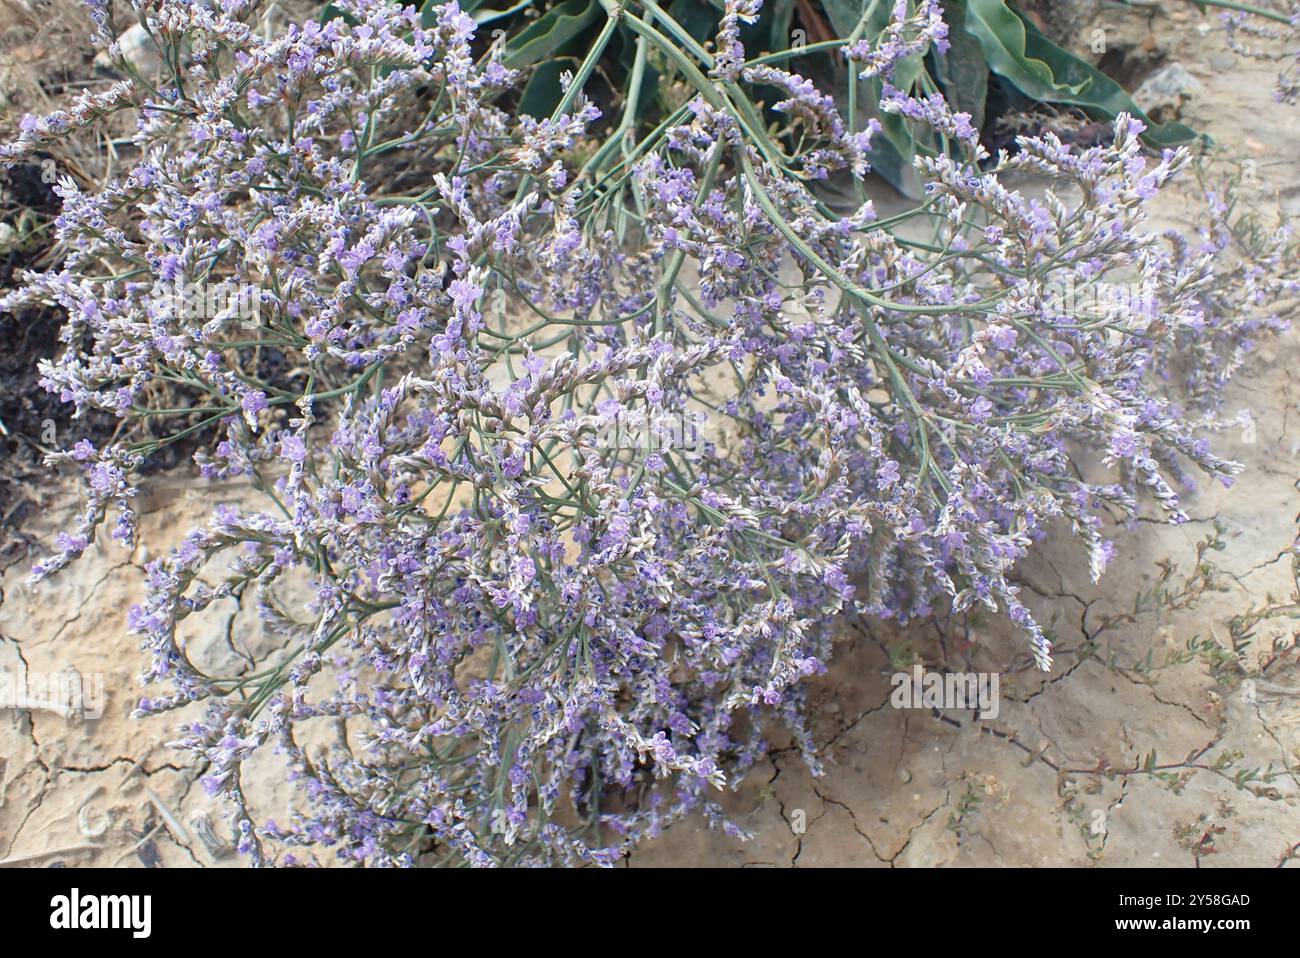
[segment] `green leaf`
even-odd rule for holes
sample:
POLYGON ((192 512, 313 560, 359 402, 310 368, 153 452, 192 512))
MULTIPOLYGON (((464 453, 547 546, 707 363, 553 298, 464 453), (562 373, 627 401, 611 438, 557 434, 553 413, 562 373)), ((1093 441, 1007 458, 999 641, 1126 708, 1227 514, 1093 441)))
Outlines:
POLYGON ((477 9, 473 11, 472 16, 476 24, 480 26, 512 16, 532 5, 533 0, 520 0, 505 9, 477 9))
MULTIPOLYGON (((790 47, 792 39, 790 31, 794 10, 795 0, 765 0, 760 16, 754 24, 741 24, 739 36, 748 57, 785 50, 790 47)), ((710 35, 710 40, 716 32, 716 28, 710 35)))
POLYGON ((915 153, 915 139, 906 120, 899 116, 891 114, 878 115, 883 135, 873 138, 872 147, 868 155, 872 170, 883 178, 900 193, 912 200, 922 197, 922 186, 920 178, 912 164, 915 153))
MULTIPOLYGON (((847 38, 856 26, 865 8, 864 0, 822 0, 822 7, 832 27, 840 38, 847 38)), ((869 36, 883 27, 887 20, 887 9, 884 16, 875 16, 872 23, 868 25, 867 35, 869 36)))
POLYGON ((519 69, 555 56, 562 46, 577 37, 596 20, 601 9, 597 0, 563 0, 507 42, 506 51, 503 61, 506 66, 513 69, 519 69))
POLYGON ((950 45, 947 53, 934 50, 935 78, 940 84, 947 99, 959 111, 969 113, 977 130, 983 126, 987 98, 989 69, 980 44, 976 38, 961 26, 966 18, 964 0, 947 0, 944 5, 945 20, 950 24, 949 41, 950 45))
POLYGON ((701 43, 712 38, 716 33, 720 18, 719 11, 705 0, 675 0, 667 9, 670 16, 675 20, 693 37, 701 43))
POLYGON ((1049 64, 1055 75, 1069 85, 1082 87, 1085 92, 1080 94, 1057 94, 1044 100, 1078 106, 1094 118, 1113 119, 1118 113, 1125 112, 1143 121, 1148 127, 1142 138, 1157 147, 1169 147, 1194 141, 1199 136, 1193 129, 1177 122, 1157 124, 1144 113, 1120 85, 1100 71, 1051 42, 1030 21, 1025 20, 1027 53, 1049 64))
MULTIPOLYGON (((882 131, 873 141, 868 157, 874 172, 905 196, 916 200, 921 194, 920 179, 912 165, 916 144, 911 125, 899 115, 879 113, 878 107, 883 85, 878 77, 865 80, 858 79, 858 129, 864 128, 868 119, 875 118, 881 123, 882 131)), ((822 6, 836 34, 846 39, 857 26, 867 5, 862 0, 823 0, 822 6)), ((895 85, 906 90, 916 81, 924 67, 923 56, 913 55, 896 66, 895 85)), ((876 37, 888 24, 892 5, 885 2, 875 2, 862 36, 868 39, 876 37)), ((842 57, 835 56, 838 74, 846 81, 842 57)))
POLYGON ((1022 92, 1035 99, 1056 102, 1062 94, 1078 96, 1088 86, 1087 81, 1073 85, 1059 83, 1048 63, 1031 55, 1027 49, 1027 35, 1024 21, 1007 7, 1004 0, 966 0, 965 29, 981 44, 989 69, 1006 79, 1022 92))
POLYGON ((792 43, 791 28, 795 6, 795 0, 771 0, 765 5, 764 14, 764 19, 770 19, 770 32, 767 46, 770 53, 787 49, 792 43))
POLYGON ((560 83, 560 75, 566 69, 575 70, 579 62, 576 58, 564 57, 551 59, 538 65, 532 72, 520 97, 519 112, 539 119, 549 117, 562 98, 563 92, 560 83))
POLYGON ((356 24, 355 19, 346 13, 334 3, 327 3, 323 8, 319 17, 319 23, 323 25, 334 19, 342 19, 346 22, 352 25, 356 24))

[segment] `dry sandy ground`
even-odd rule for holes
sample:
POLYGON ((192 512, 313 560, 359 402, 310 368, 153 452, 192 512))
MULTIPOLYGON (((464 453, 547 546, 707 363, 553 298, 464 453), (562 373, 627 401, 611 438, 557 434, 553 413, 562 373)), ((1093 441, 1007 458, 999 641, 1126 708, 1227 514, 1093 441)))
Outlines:
MULTIPOLYGON (((1290 335, 1263 348, 1231 391, 1229 410, 1253 409, 1256 435, 1220 435, 1219 449, 1249 465, 1234 489, 1207 488, 1188 504, 1194 521, 1177 529, 1149 521, 1118 536, 1119 557, 1099 586, 1089 584, 1085 563, 1066 540, 1043 549, 1023 570, 1029 602, 1057 637, 1056 667, 1049 676, 1023 669, 1001 675, 1001 707, 996 719, 891 708, 889 675, 914 658, 933 668, 1000 671, 1023 658, 1023 640, 994 618, 899 633, 849 624, 830 672, 816 681, 814 726, 827 769, 819 780, 811 777, 796 754, 780 747, 725 800, 754 838, 742 843, 693 821, 675 827, 631 856, 629 865, 1170 865, 1300 865, 1292 856, 1300 844, 1300 670, 1289 604, 1296 601, 1296 515, 1300 508, 1300 348, 1290 335), (1206 551, 1202 569, 1195 545, 1217 533, 1222 547, 1206 551), (1177 566, 1162 582, 1160 562, 1177 566)), ((196 785, 197 773, 166 748, 177 718, 129 720, 143 658, 125 627, 126 608, 141 598, 143 546, 128 556, 116 547, 94 553, 39 591, 26 587, 27 561, 0 575, 0 671, 18 675, 64 671, 105 676, 103 717, 79 720, 36 708, 0 713, 0 864, 232 865, 222 811, 196 785)), ((1182 63, 1203 85, 1184 106, 1183 118, 1219 140, 1225 165, 1253 159, 1257 180, 1245 193, 1252 203, 1300 216, 1300 112, 1280 110, 1269 100, 1273 68, 1224 55, 1221 34, 1197 35, 1194 12, 1175 19, 1149 11, 1100 14, 1110 42, 1139 50, 1151 24, 1159 54, 1182 63)), ((181 476, 153 486, 141 538, 156 550, 205 517, 222 492, 189 489, 181 476)), ((201 655, 238 662, 265 640, 252 614, 236 609, 192 635, 201 655)), ((67 486, 50 483, 43 512, 26 531, 52 537, 76 508, 67 486)), ((284 816, 290 791, 269 768, 257 781, 254 801, 264 812, 284 816)), ((1162 226, 1195 227, 1197 204, 1175 190, 1161 199, 1162 226)))

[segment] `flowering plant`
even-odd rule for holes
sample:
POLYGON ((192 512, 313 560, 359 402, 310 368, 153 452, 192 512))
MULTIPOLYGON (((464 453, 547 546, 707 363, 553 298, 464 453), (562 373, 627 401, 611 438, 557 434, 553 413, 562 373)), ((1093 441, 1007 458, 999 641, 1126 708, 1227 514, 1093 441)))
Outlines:
MULTIPOLYGON (((874 173, 911 198, 920 197, 921 183, 911 163, 916 153, 941 149, 935 132, 879 110, 884 84, 899 64, 896 84, 942 93, 954 110, 967 113, 977 129, 996 110, 990 103, 1009 96, 1085 112, 1096 121, 1110 124, 1121 111, 1144 122, 1143 142, 1158 148, 1193 142, 1196 132, 1178 122, 1153 123, 1118 83, 1083 59, 1049 39, 1014 0, 946 0, 926 6, 925 14, 943 34, 938 43, 908 43, 906 10, 895 1, 810 0, 761 4, 741 18, 709 0, 674 0, 662 3, 675 25, 675 38, 708 44, 729 17, 731 37, 761 63, 783 63, 833 97, 840 112, 863 127, 873 118, 881 124, 866 151, 874 173), (847 47, 880 48, 860 61, 865 66, 877 62, 889 70, 853 70, 840 51, 847 47)), ((538 117, 549 115, 561 95, 557 78, 565 68, 574 69, 600 33, 604 19, 600 0, 524 0, 503 10, 491 9, 486 0, 464 0, 461 7, 500 45, 506 66, 531 69, 518 99, 518 109, 538 117)), ((667 108, 661 79, 675 72, 652 47, 646 58, 634 30, 616 29, 599 60, 594 83, 598 99, 602 85, 628 93, 643 117, 661 120, 667 108)), ((747 88, 758 103, 783 101, 780 83, 768 84, 758 75, 747 88)))
POLYGON ((1283 68, 1279 71, 1274 97, 1280 103, 1294 105, 1300 96, 1300 4, 1293 0, 1284 0, 1279 6, 1286 7, 1285 11, 1235 2, 1213 3, 1226 8, 1220 17, 1226 29, 1230 47, 1237 53, 1251 58, 1281 61, 1283 68), (1285 46, 1280 52, 1272 41, 1279 41, 1285 46))
POLYGON ((1049 669, 1050 645, 1011 580, 1017 560, 1059 520, 1083 540, 1098 576, 1109 558, 1102 510, 1132 516, 1145 489, 1176 522, 1188 466, 1227 483, 1236 470, 1196 434, 1212 420, 1218 385, 1295 282, 1215 274, 1214 258, 1229 240, 1171 244, 1141 229, 1147 201, 1190 160, 1183 151, 1144 156, 1140 121, 1120 114, 1110 143, 1074 152, 1050 134, 989 157, 970 119, 901 65, 947 36, 932 0, 900 0, 878 34, 856 30, 839 45, 855 74, 880 80, 879 110, 934 139, 914 163, 925 197, 897 215, 881 216, 860 189, 880 121, 861 126, 778 55, 749 58, 738 37, 760 0, 729 0, 710 53, 653 0, 606 1, 600 33, 545 118, 507 111, 524 78, 475 39, 475 23, 453 1, 419 12, 376 0, 343 0, 331 17, 264 36, 256 0, 160 0, 138 9, 170 78, 155 86, 120 56, 107 4, 91 3, 98 37, 129 78, 50 117, 29 117, 2 156, 12 161, 113 110, 138 116, 131 168, 92 192, 60 180, 62 265, 27 277, 0 308, 48 302, 67 312, 64 353, 41 364, 45 384, 78 410, 110 410, 129 428, 101 449, 85 441, 52 461, 78 463, 89 480, 85 513, 33 575, 45 579, 83 553, 113 513, 111 537, 131 544, 140 468, 164 445, 216 433, 195 457, 204 478, 248 481, 265 508, 224 507, 148 568, 147 599, 129 617, 152 657, 141 714, 206 704, 177 743, 207 765, 204 785, 231 798, 244 852, 255 862, 293 863, 292 846, 328 847, 356 863, 611 863, 632 843, 695 811, 734 834, 714 794, 762 758, 771 722, 784 722, 815 769, 801 679, 823 670, 837 618, 846 612, 909 621, 941 603, 1002 609, 1025 631, 1027 656, 1049 669), (638 121, 636 81, 604 137, 591 134, 603 110, 583 92, 615 31, 630 31, 640 63, 652 56, 690 92, 655 125, 638 121), (282 649, 229 675, 203 669, 184 639, 187 618, 250 595, 282 649), (285 826, 259 821, 245 791, 244 764, 265 746, 284 752, 307 805, 285 826), (816 188, 836 170, 852 175, 858 199, 836 210, 816 188), (1059 294, 1109 284, 1141 293, 1121 301, 1059 294), (769 126, 751 95, 758 85, 783 91, 769 126), (321 719, 347 730, 328 750, 307 741, 321 719), (1164 382, 1190 374, 1192 406, 1179 408, 1164 382), (1030 175, 1047 184, 1037 196, 1011 189, 1007 177, 1030 175), (654 438, 643 445, 609 441, 612 427, 654 438), (179 283, 218 295, 174 296, 179 283))

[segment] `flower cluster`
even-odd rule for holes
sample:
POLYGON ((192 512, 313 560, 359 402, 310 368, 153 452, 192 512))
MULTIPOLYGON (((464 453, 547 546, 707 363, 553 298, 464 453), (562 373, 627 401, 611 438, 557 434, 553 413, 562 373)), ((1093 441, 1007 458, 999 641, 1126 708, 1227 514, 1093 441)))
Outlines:
MULTIPOLYGON (((120 437, 100 450, 83 443, 61 458, 87 471, 89 508, 35 575, 50 575, 83 551, 114 512, 113 537, 133 541, 132 499, 144 465, 162 445, 198 435, 203 477, 246 481, 265 507, 224 507, 148 568, 146 601, 129 615, 152 659, 141 714, 191 707, 179 744, 206 765, 205 787, 232 800, 242 848, 256 862, 291 863, 299 846, 370 864, 612 862, 632 843, 694 813, 737 835, 715 794, 762 758, 773 721, 786 726, 815 769, 802 680, 824 669, 837 617, 850 613, 909 621, 943 604, 1002 610, 1025 630, 1028 656, 1050 668, 1050 643, 1017 593, 1014 567, 1055 522, 1074 528, 1101 573, 1109 554, 1101 516, 1133 513, 1142 488, 1179 521, 1179 483, 1190 466, 1228 482, 1236 467, 1212 454, 1162 384, 1180 349, 1199 341, 1215 364, 1194 374, 1196 390, 1212 393, 1263 322, 1215 285, 1216 238, 1172 248, 1142 228, 1146 201, 1188 162, 1181 152, 1146 158, 1136 122, 1121 115, 1111 144, 1073 152, 1051 136, 1022 139, 1018 154, 987 157, 969 123, 938 96, 886 84, 882 107, 953 141, 953 151, 917 159, 926 200, 887 226, 868 204, 837 214, 811 188, 836 169, 862 177, 875 123, 857 131, 807 79, 746 58, 737 32, 759 3, 729 2, 715 50, 675 45, 684 32, 657 4, 609 6, 610 21, 549 118, 510 112, 522 78, 475 44, 475 24, 453 1, 420 13, 379 0, 339 0, 340 16, 267 35, 255 0, 153 0, 138 9, 175 72, 161 90, 132 80, 112 95, 139 115, 131 166, 91 192, 67 178, 57 230, 66 260, 0 299, 0 308, 49 303, 66 312, 65 353, 42 364, 45 383, 79 411, 107 410, 126 421, 120 437), (600 112, 582 90, 615 26, 682 67, 694 97, 668 120, 615 151, 587 147, 600 112), (205 672, 186 643, 186 621, 242 596, 282 647, 230 675, 205 672), (244 781, 244 765, 262 749, 279 749, 303 790, 303 810, 284 826, 260 820, 244 781), (1142 311, 1062 305, 1053 288, 1124 281, 1153 291, 1142 311), (158 286, 256 291, 256 309, 218 308, 198 318, 158 286), (707 423, 691 449, 601 441, 631 421, 664 436, 682 421, 707 423), (770 127, 746 90, 780 88, 770 127), (1048 187, 1032 196, 1007 187, 1005 173, 1032 174, 1048 187), (348 730, 327 748, 310 736, 322 722, 348 730)), ((899 2, 888 30, 849 51, 875 75, 944 37, 936 4, 899 2)), ((59 132, 62 119, 26 121, 22 138, 59 132)), ((1246 278, 1263 313, 1277 288, 1246 278)))
POLYGON ((891 79, 895 65, 908 58, 925 54, 931 47, 945 53, 948 48, 948 25, 943 18, 943 10, 938 0, 921 0, 914 4, 906 0, 895 0, 887 27, 879 37, 858 39, 845 48, 845 56, 851 61, 861 65, 860 75, 863 79, 880 76, 887 80, 891 79))

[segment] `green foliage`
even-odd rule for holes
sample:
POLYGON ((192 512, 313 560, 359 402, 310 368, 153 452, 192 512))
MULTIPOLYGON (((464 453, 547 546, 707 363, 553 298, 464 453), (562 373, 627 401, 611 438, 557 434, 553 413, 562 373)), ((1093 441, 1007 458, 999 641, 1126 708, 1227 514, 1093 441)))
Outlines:
MULTIPOLYGON (((946 49, 905 59, 891 82, 902 90, 924 94, 940 92, 980 128, 997 119, 989 95, 995 82, 1017 97, 1052 105, 1079 109, 1095 120, 1107 121, 1124 111, 1147 122, 1146 142, 1158 148, 1194 141, 1196 132, 1179 123, 1154 124, 1119 84, 1083 60, 1052 42, 1012 3, 1001 0, 943 0, 951 45, 946 49)), ((875 172, 904 194, 916 198, 920 185, 912 166, 914 156, 944 149, 927 133, 920 134, 900 116, 877 114, 881 83, 879 78, 853 80, 838 49, 852 38, 877 39, 888 23, 892 4, 884 0, 815 0, 800 9, 794 0, 767 0, 757 21, 741 30, 748 56, 770 54, 827 88, 842 91, 837 102, 858 128, 873 118, 882 124, 870 158, 875 172)), ((465 0, 461 7, 481 25, 486 42, 504 43, 508 67, 532 70, 517 106, 520 112, 539 117, 549 116, 560 99, 560 75, 574 69, 593 43, 604 21, 600 0, 495 0, 465 0)), ((680 105, 668 93, 678 73, 676 65, 655 57, 637 73, 637 124, 655 125, 680 105)), ((611 104, 633 99, 629 84, 634 73, 636 36, 622 24, 602 55, 597 71, 611 104)), ((664 5, 674 20, 700 45, 712 40, 723 12, 722 0, 676 0, 664 5)))

